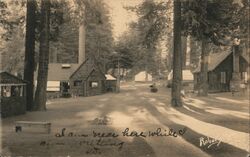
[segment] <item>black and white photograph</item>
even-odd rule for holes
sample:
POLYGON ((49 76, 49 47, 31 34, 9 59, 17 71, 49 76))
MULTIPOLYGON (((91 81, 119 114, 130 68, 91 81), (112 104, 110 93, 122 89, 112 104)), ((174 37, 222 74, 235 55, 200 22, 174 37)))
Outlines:
POLYGON ((250 0, 245 0, 0 0, 0 136, 0 157, 250 157, 250 22, 250 0))

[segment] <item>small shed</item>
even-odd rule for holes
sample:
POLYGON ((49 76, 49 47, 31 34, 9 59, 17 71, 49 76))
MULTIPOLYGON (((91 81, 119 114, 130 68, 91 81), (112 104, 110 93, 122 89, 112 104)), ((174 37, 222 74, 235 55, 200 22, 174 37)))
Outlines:
POLYGON ((117 79, 113 77, 113 76, 109 74, 105 74, 106 80, 106 91, 109 92, 115 92, 116 91, 117 83, 117 79))
POLYGON ((135 81, 138 82, 145 82, 152 81, 152 75, 146 72, 146 71, 143 71, 139 72, 139 73, 135 75, 135 81))
POLYGON ((106 77, 97 65, 95 59, 93 58, 87 58, 70 77, 70 92, 72 95, 73 96, 91 96, 98 95, 104 93, 105 93, 106 89, 105 85, 106 77))
POLYGON ((1 103, 1 116, 2 118, 16 115, 25 114, 26 110, 26 82, 18 77, 7 72, 0 72, 0 83, 1 103))

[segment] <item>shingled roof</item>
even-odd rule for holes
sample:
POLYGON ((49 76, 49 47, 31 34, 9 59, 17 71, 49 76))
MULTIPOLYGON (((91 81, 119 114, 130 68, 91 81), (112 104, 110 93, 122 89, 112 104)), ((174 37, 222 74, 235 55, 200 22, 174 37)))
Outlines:
POLYGON ((91 57, 87 59, 80 65, 79 66, 69 77, 71 78, 73 77, 77 77, 77 75, 81 75, 81 77, 84 77, 82 78, 87 79, 91 73, 95 70, 99 71, 105 78, 105 75, 104 74, 98 65, 97 66, 97 62, 95 58, 93 57, 91 57), (83 73, 80 72, 79 74, 79 71, 82 71, 83 73))
MULTIPOLYGON (((209 60, 208 67, 208 71, 212 71, 213 70, 223 61, 232 53, 232 47, 228 46, 229 47, 223 47, 225 48, 219 51, 221 52, 217 51, 219 52, 209 54, 209 60)), ((250 63, 249 62, 249 51, 246 51, 250 49, 243 49, 243 53, 240 56, 246 60, 246 62, 250 63)), ((195 73, 199 73, 200 71, 200 63, 199 66, 192 72, 195 73)))
MULTIPOLYGON (((209 54, 208 65, 208 71, 212 71, 213 70, 223 61, 232 53, 231 48, 228 48, 222 52, 213 53, 209 54)), ((201 66, 200 68, 200 63, 199 65, 193 72, 193 73, 197 73, 200 72, 201 66)))
POLYGON ((23 84, 27 83, 27 82, 16 76, 5 71, 0 71, 0 84, 23 84))
MULTIPOLYGON (((79 66, 79 64, 70 64, 54 63, 50 63, 48 66, 48 81, 68 81, 71 75, 79 66)), ((37 70, 35 73, 35 78, 37 78, 37 70)))

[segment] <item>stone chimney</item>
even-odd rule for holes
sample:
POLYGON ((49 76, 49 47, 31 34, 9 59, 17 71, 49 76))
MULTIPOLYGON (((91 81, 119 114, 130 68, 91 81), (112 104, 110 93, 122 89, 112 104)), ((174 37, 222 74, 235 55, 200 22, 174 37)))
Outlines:
POLYGON ((79 27, 79 42, 78 57, 78 64, 80 64, 84 62, 85 60, 85 28, 84 24, 81 24, 79 27))

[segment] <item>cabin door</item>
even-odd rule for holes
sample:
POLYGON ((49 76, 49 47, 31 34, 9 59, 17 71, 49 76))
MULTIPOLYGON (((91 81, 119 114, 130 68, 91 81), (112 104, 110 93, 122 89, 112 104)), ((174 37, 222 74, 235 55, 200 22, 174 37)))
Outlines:
POLYGON ((82 82, 81 87, 80 85, 78 91, 80 95, 78 96, 85 96, 85 90, 86 92, 85 87, 85 82, 82 82))
POLYGON ((102 90, 101 88, 103 94, 106 90, 105 83, 105 81, 103 79, 101 82, 101 86, 102 90))
POLYGON ((81 90, 82 96, 86 96, 85 90, 86 92, 85 86, 86 88, 85 83, 84 81, 82 84, 82 89, 81 87, 82 92, 81 90))

